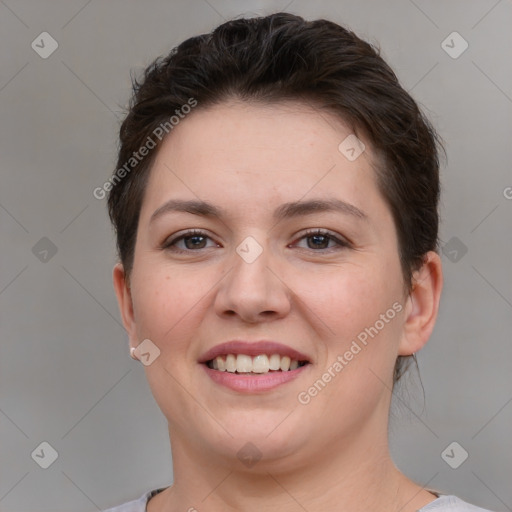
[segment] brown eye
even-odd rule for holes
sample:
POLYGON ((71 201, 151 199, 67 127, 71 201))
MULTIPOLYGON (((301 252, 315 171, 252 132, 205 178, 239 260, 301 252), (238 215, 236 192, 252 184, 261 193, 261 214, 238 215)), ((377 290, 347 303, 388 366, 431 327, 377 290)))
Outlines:
POLYGON ((335 236, 329 232, 324 230, 313 230, 305 233, 299 240, 306 240, 307 247, 302 247, 310 250, 317 251, 346 248, 350 246, 348 242, 335 236))
POLYGON ((188 252, 208 248, 207 241, 211 239, 207 234, 201 231, 190 231, 164 242, 161 248, 167 250, 177 252, 188 252))
POLYGON ((187 249, 200 249, 205 247, 205 241, 208 238, 200 235, 193 235, 195 236, 183 237, 182 239, 187 249))
POLYGON ((307 237, 308 243, 308 247, 314 249, 324 249, 328 247, 330 241, 330 237, 326 235, 312 235, 307 237))

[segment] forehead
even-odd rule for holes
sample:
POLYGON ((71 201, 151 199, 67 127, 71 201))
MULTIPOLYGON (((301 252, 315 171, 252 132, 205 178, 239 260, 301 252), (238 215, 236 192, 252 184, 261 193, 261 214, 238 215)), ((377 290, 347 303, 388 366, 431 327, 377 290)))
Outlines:
POLYGON ((338 146, 352 131, 339 117, 305 104, 290 101, 270 104, 250 103, 233 100, 204 109, 198 108, 177 126, 163 144, 161 152, 172 151, 176 160, 183 158, 191 159, 191 149, 195 150, 193 157, 196 163, 212 162, 212 159, 219 160, 225 165, 231 162, 240 170, 266 166, 296 163, 299 169, 301 161, 333 159, 338 157, 338 146))
POLYGON ((352 162, 340 149, 340 144, 353 134, 349 127, 337 116, 301 103, 258 104, 233 101, 203 109, 199 107, 175 126, 160 148, 151 172, 143 208, 153 208, 173 196, 180 197, 209 199, 220 204, 233 204, 245 208, 263 209, 272 201, 296 201, 309 194, 316 197, 337 195, 341 198, 350 198, 352 202, 365 203, 364 196, 371 197, 377 195, 370 147, 366 143, 364 152, 352 162))

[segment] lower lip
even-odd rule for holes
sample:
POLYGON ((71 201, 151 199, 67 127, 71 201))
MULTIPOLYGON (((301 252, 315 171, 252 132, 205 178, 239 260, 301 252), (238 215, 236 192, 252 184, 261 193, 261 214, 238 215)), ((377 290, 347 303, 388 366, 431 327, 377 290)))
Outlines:
POLYGON ((207 374, 214 382, 239 392, 245 392, 247 393, 271 390, 295 379, 304 371, 309 364, 300 367, 294 370, 288 371, 280 371, 270 372, 258 375, 247 375, 215 370, 211 369, 205 364, 201 364, 204 368, 207 374))

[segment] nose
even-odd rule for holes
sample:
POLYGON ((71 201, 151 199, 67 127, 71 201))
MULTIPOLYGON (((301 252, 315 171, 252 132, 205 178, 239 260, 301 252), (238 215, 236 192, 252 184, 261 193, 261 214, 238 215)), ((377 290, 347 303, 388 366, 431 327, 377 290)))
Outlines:
POLYGON ((244 252, 235 252, 232 259, 233 265, 230 270, 220 284, 215 300, 215 311, 220 316, 237 316, 246 323, 255 323, 269 321, 284 317, 289 313, 291 304, 291 293, 279 272, 277 262, 268 248, 263 248, 261 254, 254 260, 245 257, 244 252))

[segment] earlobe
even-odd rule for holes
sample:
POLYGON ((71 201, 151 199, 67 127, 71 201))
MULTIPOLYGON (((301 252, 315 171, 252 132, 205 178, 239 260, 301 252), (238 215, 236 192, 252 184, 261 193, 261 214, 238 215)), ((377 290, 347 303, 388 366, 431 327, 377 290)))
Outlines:
POLYGON ((130 286, 126 277, 122 263, 118 263, 114 266, 113 273, 113 283, 123 324, 126 330, 130 340, 130 344, 133 348, 137 346, 136 325, 130 286))
POLYGON ((443 282, 441 259, 436 252, 430 251, 426 256, 422 267, 414 272, 412 290, 408 298, 405 314, 404 326, 398 354, 404 356, 412 355, 422 349, 427 342, 433 330, 437 318, 443 282))

